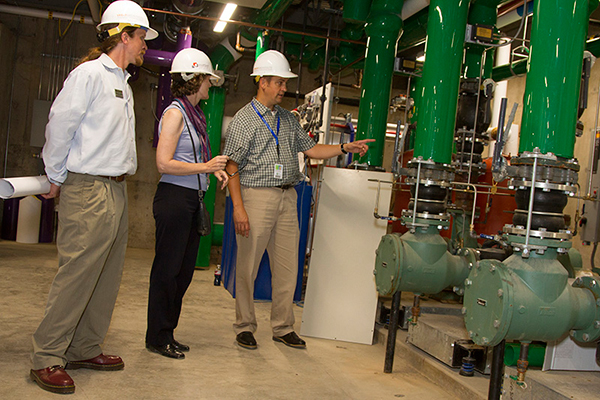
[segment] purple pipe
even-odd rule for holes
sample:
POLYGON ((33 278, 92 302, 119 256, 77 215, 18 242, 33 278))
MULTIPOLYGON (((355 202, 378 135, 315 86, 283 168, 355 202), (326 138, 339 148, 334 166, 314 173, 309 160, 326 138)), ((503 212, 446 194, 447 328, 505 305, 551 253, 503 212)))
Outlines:
MULTIPOLYGON (((171 94, 170 90, 171 78, 169 72, 173 59, 176 53, 183 49, 192 47, 192 33, 189 27, 182 27, 178 34, 177 41, 177 51, 172 52, 150 49, 146 51, 144 58, 144 62, 149 64, 161 66, 157 93, 156 112, 156 117, 160 119, 164 110, 171 102, 171 94)), ((159 121, 155 121, 155 125, 153 147, 156 147, 158 142, 158 127, 159 121)))
POLYGON ((144 56, 144 63, 155 65, 163 67, 170 67, 175 54, 175 52, 171 52, 158 50, 148 49, 144 56))

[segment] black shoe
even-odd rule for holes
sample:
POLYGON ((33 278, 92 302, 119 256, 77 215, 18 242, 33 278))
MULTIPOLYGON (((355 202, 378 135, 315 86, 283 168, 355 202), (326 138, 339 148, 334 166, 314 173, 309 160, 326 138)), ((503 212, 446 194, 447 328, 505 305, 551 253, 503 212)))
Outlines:
POLYGON ((254 337, 252 332, 249 331, 245 331, 240 333, 236 336, 236 340, 238 344, 242 347, 249 349, 256 349, 257 347, 257 343, 254 337))
POLYGON ((174 339, 173 340, 171 343, 171 346, 177 350, 181 352, 188 352, 190 349, 191 348, 187 345, 181 343, 174 339))
POLYGON ((302 339, 293 331, 281 337, 272 336, 274 341, 283 343, 288 346, 301 349, 305 349, 306 347, 306 342, 302 339))
POLYGON ((146 343, 146 347, 149 351, 154 352, 166 357, 177 359, 184 359, 185 355, 180 351, 175 348, 172 344, 168 344, 160 346, 156 346, 146 343))

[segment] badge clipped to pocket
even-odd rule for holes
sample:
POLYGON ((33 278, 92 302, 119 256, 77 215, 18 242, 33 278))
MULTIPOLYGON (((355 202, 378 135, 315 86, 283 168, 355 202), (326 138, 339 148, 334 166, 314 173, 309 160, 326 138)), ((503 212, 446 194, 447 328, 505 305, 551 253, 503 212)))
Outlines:
POLYGON ((274 178, 279 179, 283 179, 283 165, 281 164, 275 164, 274 167, 274 178))

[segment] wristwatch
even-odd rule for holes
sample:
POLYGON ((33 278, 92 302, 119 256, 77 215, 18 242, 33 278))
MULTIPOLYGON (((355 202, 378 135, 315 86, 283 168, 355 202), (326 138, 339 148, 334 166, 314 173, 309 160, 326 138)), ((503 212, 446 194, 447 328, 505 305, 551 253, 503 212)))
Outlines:
POLYGON ((341 146, 341 150, 343 154, 348 154, 348 150, 347 152, 344 148, 344 143, 341 143, 340 148, 341 146))

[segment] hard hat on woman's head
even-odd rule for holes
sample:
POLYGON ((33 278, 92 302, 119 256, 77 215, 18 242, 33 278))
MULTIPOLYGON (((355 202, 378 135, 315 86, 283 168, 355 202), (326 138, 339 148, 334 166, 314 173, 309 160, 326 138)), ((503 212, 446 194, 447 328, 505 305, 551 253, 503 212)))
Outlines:
POLYGON ((97 27, 98 31, 105 31, 104 39, 122 32, 123 28, 130 26, 143 29, 147 31, 145 40, 150 40, 154 39, 158 36, 158 32, 150 27, 149 21, 142 7, 133 1, 129 0, 118 0, 113 2, 107 7, 102 16, 101 22, 97 27), (117 25, 116 27, 105 29, 109 25, 117 25))
POLYGON ((262 76, 273 76, 285 78, 297 78, 296 74, 292 72, 288 61, 284 55, 275 50, 268 50, 258 56, 254 64, 251 76, 259 77, 262 76))
POLYGON ((210 59, 204 52, 194 48, 188 48, 180 51, 176 54, 173 60, 170 72, 171 74, 180 73, 184 81, 188 81, 198 74, 210 75, 212 77, 218 80, 219 76, 214 73, 210 59))

